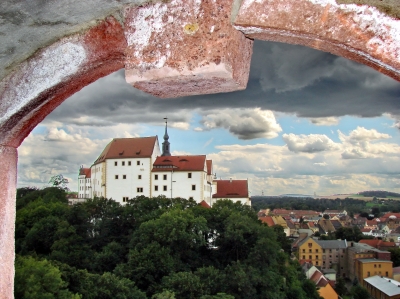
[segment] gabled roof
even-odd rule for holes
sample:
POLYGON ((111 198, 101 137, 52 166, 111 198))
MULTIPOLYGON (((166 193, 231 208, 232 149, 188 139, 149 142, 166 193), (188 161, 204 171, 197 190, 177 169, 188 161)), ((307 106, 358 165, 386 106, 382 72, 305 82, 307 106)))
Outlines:
POLYGON ((320 229, 323 233, 334 232, 335 232, 335 228, 332 223, 329 219, 325 219, 323 218, 318 221, 318 225, 320 229))
POLYGON ((85 175, 87 179, 88 178, 91 178, 91 169, 89 168, 80 168, 79 175, 85 175))
POLYGON ((377 275, 375 276, 369 277, 364 279, 364 282, 365 281, 388 296, 392 296, 399 295, 400 293, 400 283, 394 280, 394 279, 383 277, 377 275))
POLYGON ((379 249, 382 247, 396 247, 396 246, 395 242, 389 242, 377 239, 363 239, 358 242, 360 243, 367 244, 375 248, 379 249))
POLYGON ((342 225, 340 221, 338 220, 331 220, 332 225, 333 225, 336 230, 342 227, 342 225))
POLYGON ((205 208, 211 208, 210 205, 203 200, 203 201, 200 202, 199 205, 205 208))
POLYGON ((324 249, 343 249, 347 248, 347 244, 346 240, 314 240, 324 249))
POLYGON ((126 138, 115 138, 108 144, 100 155, 93 164, 97 164, 103 162, 107 159, 145 158, 150 158, 153 152, 156 142, 158 142, 157 136, 150 137, 126 138))
POLYGON ((265 217, 260 217, 258 218, 261 222, 266 224, 270 227, 275 225, 274 220, 273 222, 272 216, 263 216, 265 217))
POLYGON ((217 188, 217 193, 212 196, 214 198, 247 198, 249 197, 248 186, 248 181, 246 180, 216 180, 217 188))
POLYGON ((179 171, 204 171, 206 163, 206 155, 188 155, 186 156, 163 156, 157 157, 154 163, 153 162, 153 167, 152 172, 179 171))

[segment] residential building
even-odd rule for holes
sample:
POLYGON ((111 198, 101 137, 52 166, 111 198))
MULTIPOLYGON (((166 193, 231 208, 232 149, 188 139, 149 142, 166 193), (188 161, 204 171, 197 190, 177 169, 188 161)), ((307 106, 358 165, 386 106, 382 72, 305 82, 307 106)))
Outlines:
POLYGON ((354 280, 357 276, 356 268, 357 260, 362 259, 373 259, 390 261, 390 252, 377 249, 367 244, 363 243, 349 242, 349 246, 347 249, 347 253, 344 270, 344 276, 343 274, 340 276, 347 277, 351 280, 354 280))
POLYGON ((338 299, 339 297, 333 287, 334 286, 334 282, 330 281, 323 273, 314 266, 312 266, 308 269, 306 269, 303 265, 303 270, 305 270, 305 274, 307 278, 313 281, 316 285, 320 296, 325 299, 338 299))
POLYGON ((393 277, 393 262, 389 260, 383 260, 372 258, 374 259, 364 259, 357 259, 355 265, 355 274, 357 278, 361 283, 365 278, 377 275, 382 276, 389 277, 393 277))
POLYGON ((381 276, 380 275, 376 275, 371 277, 366 278, 363 280, 363 284, 373 298, 396 299, 400 299, 400 283, 390 278, 381 276))
POLYGON ((248 180, 234 180, 230 179, 228 180, 213 180, 213 186, 214 192, 212 196, 212 205, 216 201, 220 199, 229 199, 235 202, 239 201, 240 202, 245 205, 251 205, 248 187, 248 180))
POLYGON ((315 266, 319 267, 322 269, 327 269, 334 268, 338 271, 339 275, 344 272, 346 259, 346 252, 347 244, 346 240, 317 240, 310 237, 304 239, 297 244, 299 259, 299 263, 307 262, 311 263, 315 266))

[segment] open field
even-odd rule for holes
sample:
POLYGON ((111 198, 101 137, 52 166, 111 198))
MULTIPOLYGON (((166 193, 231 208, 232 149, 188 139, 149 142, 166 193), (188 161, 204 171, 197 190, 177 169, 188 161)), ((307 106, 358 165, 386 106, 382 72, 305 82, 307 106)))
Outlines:
MULTIPOLYGON (((350 198, 358 199, 368 201, 372 201, 373 199, 373 197, 365 197, 361 195, 357 194, 340 194, 336 195, 320 196, 315 197, 318 198, 337 199, 337 198, 341 199, 350 198)), ((384 199, 389 199, 400 200, 400 197, 389 197, 385 198, 381 198, 384 199)))

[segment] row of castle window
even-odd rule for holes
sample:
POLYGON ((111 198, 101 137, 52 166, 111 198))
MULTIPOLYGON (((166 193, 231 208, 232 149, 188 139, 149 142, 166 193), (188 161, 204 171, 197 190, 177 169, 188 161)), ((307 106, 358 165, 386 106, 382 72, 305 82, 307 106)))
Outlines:
MULTIPOLYGON (((154 176, 154 180, 158 180, 159 176, 157 174, 155 175, 154 176)), ((163 176, 163 180, 167 180, 167 176, 165 173, 163 176)), ((188 178, 191 178, 192 177, 192 173, 188 173, 188 178)), ((122 175, 122 179, 126 179, 127 177, 127 175, 122 175)), ((142 179, 142 175, 138 175, 138 178, 139 180, 142 179)), ((119 175, 115 175, 115 179, 119 179, 119 175)))
MULTIPOLYGON (((126 165, 126 162, 127 161, 121 161, 121 165, 124 166, 126 165)), ((115 161, 114 164, 114 166, 118 166, 118 161, 115 161)), ((127 165, 129 166, 130 166, 132 165, 131 160, 130 162, 129 160, 127 165)), ((136 161, 136 165, 139 166, 140 166, 140 161, 136 161)))

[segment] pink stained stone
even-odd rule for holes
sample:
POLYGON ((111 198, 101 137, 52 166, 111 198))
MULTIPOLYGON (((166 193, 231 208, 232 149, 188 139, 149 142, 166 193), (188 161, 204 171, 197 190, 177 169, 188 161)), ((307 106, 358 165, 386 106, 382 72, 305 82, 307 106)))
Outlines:
POLYGON ((194 1, 174 0, 167 3, 159 3, 151 4, 141 7, 130 7, 125 10, 125 34, 128 45, 126 53, 125 69, 127 82, 137 88, 155 96, 163 98, 236 91, 245 89, 248 80, 253 41, 247 38, 240 32, 233 28, 230 21, 232 2, 228 0, 216 1, 194 1))

